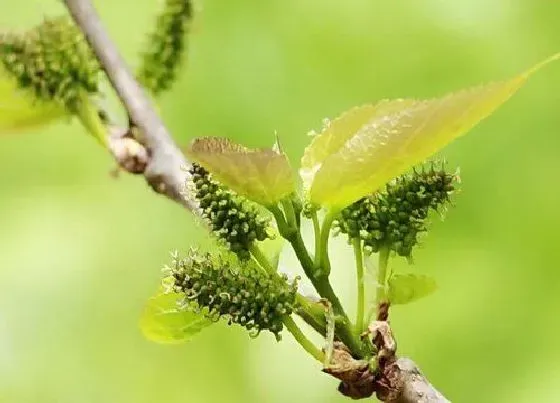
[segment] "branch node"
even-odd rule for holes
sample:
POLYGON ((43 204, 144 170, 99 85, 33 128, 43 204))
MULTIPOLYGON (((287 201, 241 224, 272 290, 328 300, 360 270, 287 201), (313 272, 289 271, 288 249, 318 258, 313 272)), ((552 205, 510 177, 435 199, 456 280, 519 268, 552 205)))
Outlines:
POLYGON ((376 368, 372 368, 369 361, 355 359, 348 348, 340 342, 335 342, 331 364, 322 370, 341 381, 338 389, 343 395, 357 400, 371 397, 375 393, 377 398, 383 402, 396 403, 450 403, 428 381, 420 372, 417 366, 410 360, 406 358, 397 359, 396 352, 397 346, 388 319, 389 303, 381 302, 378 308, 378 320, 370 324, 367 331, 361 336, 370 338, 377 349, 377 355, 371 360, 375 360, 376 368))
POLYGON ((133 174, 143 174, 149 162, 149 157, 147 149, 133 138, 127 135, 125 131, 124 135, 121 129, 113 129, 114 135, 109 136, 108 143, 109 148, 113 156, 121 168, 126 171, 133 174))
POLYGON ((335 342, 332 357, 331 364, 323 369, 324 372, 333 376, 341 381, 338 390, 345 396, 355 399, 360 399, 367 398, 373 395, 375 386, 374 379, 374 375, 369 369, 369 362, 365 360, 356 360, 351 354, 350 350, 341 342, 335 342))
POLYGON ((149 99, 142 88, 134 78, 105 29, 96 10, 90 0, 63 0, 67 8, 97 57, 99 62, 129 115, 131 126, 140 132, 133 135, 121 135, 121 140, 112 139, 111 151, 121 167, 132 173, 143 173, 147 181, 156 192, 163 194, 194 212, 196 207, 193 203, 183 198, 181 194, 185 183, 186 176, 181 168, 189 164, 171 137, 167 129, 155 111, 149 99))

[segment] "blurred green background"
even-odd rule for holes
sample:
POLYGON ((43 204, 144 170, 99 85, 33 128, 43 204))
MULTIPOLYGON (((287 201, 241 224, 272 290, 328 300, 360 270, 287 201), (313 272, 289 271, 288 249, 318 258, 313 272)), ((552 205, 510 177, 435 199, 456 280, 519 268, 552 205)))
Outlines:
MULTIPOLYGON (((0 402, 81 402, 264 402, 343 402, 334 382, 287 335, 279 345, 267 334, 253 342, 242 330, 221 325, 211 327, 187 345, 162 347, 144 340, 137 323, 145 300, 154 292, 170 250, 186 248, 202 236, 202 230, 183 209, 148 191, 142 179, 125 175, 116 180, 108 176, 114 162, 75 124, 61 123, 33 133, 3 136, 0 143, 0 402)), ((509 77, 560 50, 560 2, 545 0, 428 0, 409 2, 386 0, 302 0, 234 1, 197 0, 198 10, 187 63, 177 86, 161 101, 161 113, 180 144, 200 135, 223 135, 252 146, 270 146, 276 130, 295 166, 308 139, 305 133, 352 106, 386 97, 430 97, 487 81, 509 77)), ((455 402, 556 402, 560 393, 560 276, 559 263, 560 193, 560 64, 553 65, 538 73, 526 87, 493 116, 442 152, 453 165, 461 165, 463 187, 444 224, 434 216, 432 230, 411 267, 402 259, 395 263, 399 271, 417 271, 435 276, 441 288, 434 296, 405 307, 395 307, 391 315, 401 354, 411 356, 439 389, 455 402)), ((159 2, 147 0, 97 1, 97 6, 110 31, 132 66, 159 2)), ((0 0, 0 27, 25 27, 63 10, 58 0, 0 0)), ((345 242, 338 242, 335 281, 350 306, 353 302, 353 266, 347 259, 345 242)))

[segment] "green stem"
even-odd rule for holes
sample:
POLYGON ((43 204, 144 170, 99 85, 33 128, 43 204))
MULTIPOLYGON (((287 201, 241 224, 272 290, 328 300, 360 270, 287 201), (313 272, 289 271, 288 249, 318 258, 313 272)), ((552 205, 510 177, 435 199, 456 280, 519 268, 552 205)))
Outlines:
POLYGON ((356 330, 358 335, 362 333, 364 329, 364 321, 365 299, 364 271, 363 261, 362 246, 361 240, 358 237, 352 240, 356 263, 357 275, 357 305, 356 330))
POLYGON ((280 208, 276 205, 267 206, 268 210, 272 213, 276 221, 278 229, 283 238, 287 239, 297 232, 297 229, 292 228, 288 223, 284 214, 280 208))
POLYGON ((374 316, 377 312, 378 307, 377 306, 376 304, 369 309, 367 314, 366 317, 366 325, 370 323, 374 320, 374 316))
POLYGON ((336 331, 336 319, 333 312, 332 305, 326 305, 325 308, 325 313, 324 313, 326 320, 326 333, 325 338, 326 342, 324 350, 325 354, 325 362, 324 366, 326 367, 331 365, 334 348, 334 342, 336 331))
POLYGON ((108 147, 107 130, 98 113, 97 109, 88 98, 86 95, 82 96, 76 111, 76 114, 82 124, 87 130, 102 146, 106 148, 108 147))
POLYGON ((377 285, 376 296, 376 304, 378 307, 380 303, 385 301, 387 297, 386 294, 387 270, 390 251, 389 247, 383 247, 379 250, 378 263, 377 285))
POLYGON ((296 296, 296 300, 298 307, 295 312, 299 316, 318 333, 323 336, 327 335, 326 334, 327 325, 324 305, 318 302, 314 302, 309 300, 309 299, 298 293, 296 296))
POLYGON ((301 330, 292 318, 291 316, 284 316, 283 322, 287 329, 288 329, 295 339, 303 348, 306 351, 317 360, 322 363, 324 362, 324 356, 323 352, 318 349, 306 336, 301 330))
POLYGON ((274 275, 278 274, 268 259, 261 250, 254 242, 250 247, 249 251, 257 263, 268 273, 274 275))
MULTIPOLYGON (((279 231, 282 236, 289 241, 306 275, 309 279, 320 296, 330 302, 336 317, 336 335, 352 352, 355 356, 364 356, 368 353, 364 349, 359 339, 355 337, 354 331, 341 303, 331 285, 328 278, 328 272, 323 268, 327 267, 330 271, 330 264, 328 260, 328 255, 322 249, 323 255, 323 262, 327 262, 327 266, 317 266, 310 257, 298 227, 294 228, 289 225, 283 213, 278 206, 267 206, 274 216, 277 222, 279 231)), ((321 244, 328 249, 328 238, 331 225, 335 215, 327 215, 322 229, 326 229, 326 241, 321 244)), ((310 320, 309 324, 318 330, 316 321, 310 320)), ((309 315, 304 314, 299 314, 304 318, 309 315)))
POLYGON ((311 217, 313 225, 315 242, 315 252, 314 256, 316 264, 317 263, 319 263, 321 258, 321 248, 320 239, 321 233, 320 224, 318 218, 317 211, 313 211, 311 217))
POLYGON ((301 218, 303 209, 303 205, 297 194, 294 194, 291 199, 291 203, 295 213, 297 227, 300 228, 301 226, 301 218))
MULTIPOLYGON (((307 299, 299 294, 295 297, 300 307, 299 311, 295 312, 320 334, 325 335, 326 329, 326 320, 323 307, 313 307, 307 299)), ((353 351, 359 351, 360 346, 353 339, 351 332, 348 331, 348 325, 343 316, 343 320, 336 323, 337 329, 341 334, 340 338, 353 351)), ((258 247, 254 245, 249 250, 257 263, 268 273, 275 276, 278 274, 266 257, 258 247)), ((329 301, 334 298, 342 310, 340 304, 329 283, 327 288, 323 287, 330 296, 329 301)), ((286 325, 299 342, 294 332, 290 327, 292 325, 285 322, 286 325)), ((294 330, 301 332, 295 323, 292 324, 297 328, 294 330)), ((290 317, 288 321, 293 321, 290 317)), ((304 348, 306 347, 300 342, 304 348)), ((304 338, 306 337, 302 334, 304 338)))
POLYGON ((356 356, 360 356, 364 354, 363 348, 360 342, 355 336, 350 322, 339 299, 333 289, 330 283, 327 275, 317 269, 310 257, 308 253, 300 233, 298 231, 294 236, 288 239, 291 244, 302 267, 306 275, 310 280, 321 297, 326 299, 331 303, 334 312, 337 317, 336 326, 336 335, 356 356))
POLYGON ((295 211, 291 200, 289 199, 283 199, 281 202, 282 206, 283 206, 286 219, 287 223, 290 228, 298 228, 297 220, 295 211))
POLYGON ((328 243, 330 234, 330 230, 335 217, 335 214, 332 212, 328 212, 324 218, 320 233, 320 237, 319 254, 315 258, 315 265, 319 268, 328 276, 331 270, 330 261, 328 251, 328 243))

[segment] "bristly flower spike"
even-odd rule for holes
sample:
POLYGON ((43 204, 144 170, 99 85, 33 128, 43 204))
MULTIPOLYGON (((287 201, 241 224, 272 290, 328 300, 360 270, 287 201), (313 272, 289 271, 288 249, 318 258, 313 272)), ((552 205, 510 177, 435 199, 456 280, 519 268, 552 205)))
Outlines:
POLYGON ((335 223, 336 231, 347 234, 350 239, 361 239, 364 244, 364 248, 367 253, 378 252, 381 248, 386 247, 401 256, 411 258, 412 250, 418 243, 418 235, 426 231, 428 214, 430 210, 441 212, 450 201, 450 194, 454 191, 458 176, 445 171, 445 165, 438 166, 434 161, 428 167, 416 168, 410 173, 396 178, 386 185, 385 189, 363 198, 342 210, 335 223))
POLYGON ((157 17, 155 29, 149 34, 146 48, 142 53, 142 62, 138 74, 138 79, 150 92, 156 96, 170 88, 174 82, 186 48, 186 39, 193 12, 193 6, 190 0, 166 0, 162 11, 157 17))
POLYGON ((190 179, 187 185, 187 196, 195 199, 199 206, 199 214, 208 225, 214 234, 225 243, 225 246, 243 260, 249 259, 251 245, 256 241, 261 241, 274 236, 269 219, 261 216, 255 204, 226 188, 212 178, 211 174, 198 164, 193 164, 189 171, 190 179))
POLYGON ((265 330, 272 332, 278 340, 283 329, 283 319, 285 315, 291 315, 296 308, 297 279, 289 283, 286 276, 276 276, 265 272, 253 260, 239 263, 220 254, 202 253, 192 249, 184 259, 173 259, 171 268, 166 270, 170 276, 164 280, 170 290, 185 294, 186 304, 195 304, 195 308, 212 318, 219 319, 225 319, 230 324, 239 324, 256 335, 265 330))
POLYGON ((72 113, 76 113, 84 96, 97 94, 99 90, 98 86, 100 69, 97 61, 81 32, 67 16, 49 19, 45 19, 42 23, 22 34, 14 33, 6 33, 0 36, 0 64, 4 70, 15 78, 18 87, 23 90, 29 90, 35 99, 58 103, 72 113))

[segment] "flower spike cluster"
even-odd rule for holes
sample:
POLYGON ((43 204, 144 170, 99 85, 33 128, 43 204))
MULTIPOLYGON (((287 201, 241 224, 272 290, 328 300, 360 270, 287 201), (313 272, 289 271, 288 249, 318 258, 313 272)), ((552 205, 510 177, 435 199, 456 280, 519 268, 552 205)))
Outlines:
POLYGON ((162 12, 157 18, 155 30, 148 37, 147 49, 142 53, 142 63, 138 73, 138 79, 148 90, 157 95, 170 88, 176 77, 176 71, 181 61, 186 45, 186 36, 192 16, 192 8, 191 0, 165 0, 165 4, 162 12))
POLYGON ((436 168, 436 164, 432 163, 429 167, 424 167, 411 173, 399 177, 387 184, 384 190, 363 198, 344 209, 340 214, 334 225, 336 230, 348 235, 349 239, 359 239, 363 240, 365 252, 377 252, 384 247, 396 252, 400 256, 411 258, 412 251, 418 240, 418 234, 427 231, 427 219, 430 210, 439 211, 450 201, 450 195, 455 189, 455 183, 457 175, 446 172, 443 166, 436 168))
POLYGON ((200 208, 200 214, 217 237, 225 242, 228 249, 237 254, 240 259, 245 260, 250 258, 250 248, 254 241, 262 241, 271 237, 270 224, 269 220, 261 216, 255 205, 212 179, 211 174, 198 164, 193 164, 190 169, 191 181, 188 185, 200 208))
POLYGON ((278 340, 283 329, 283 316, 292 314, 296 306, 297 281, 289 283, 285 276, 273 276, 267 273, 252 261, 240 263, 234 259, 228 259, 222 256, 198 252, 192 249, 184 259, 175 258, 169 271, 173 291, 185 294, 186 300, 195 303, 196 307, 202 311, 207 313, 209 317, 226 319, 229 324, 239 324, 256 335, 265 330, 272 332, 278 340))
POLYGON ((19 88, 30 90, 36 99, 55 102, 74 113, 83 96, 97 93, 100 68, 96 59, 81 32, 68 17, 59 17, 51 19, 47 19, 37 26, 22 34, 16 33, 7 33, 0 35, 0 66, 15 78, 19 88))

